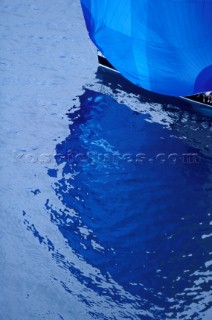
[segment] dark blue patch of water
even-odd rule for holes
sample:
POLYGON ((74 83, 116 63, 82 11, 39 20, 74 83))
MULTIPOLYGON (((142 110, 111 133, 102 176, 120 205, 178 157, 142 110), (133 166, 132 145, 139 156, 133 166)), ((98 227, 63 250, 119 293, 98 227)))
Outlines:
POLYGON ((70 121, 70 135, 56 146, 56 161, 61 175, 57 178, 56 171, 49 170, 47 174, 57 179, 53 186, 56 194, 67 210, 53 210, 49 199, 45 204, 51 215, 51 221, 56 224, 69 245, 79 258, 98 270, 109 282, 111 278, 118 286, 114 286, 113 291, 107 289, 100 279, 95 282, 83 275, 77 264, 70 270, 80 281, 100 295, 109 296, 119 304, 123 299, 118 285, 131 295, 137 303, 135 309, 150 310, 153 316, 140 316, 141 319, 176 319, 179 315, 183 319, 200 319, 204 311, 209 310, 209 269, 211 265, 210 247, 211 247, 210 229, 212 209, 212 168, 211 157, 206 142, 211 133, 211 122, 204 126, 206 120, 184 116, 177 110, 171 110, 174 121, 171 126, 152 121, 150 115, 133 111, 124 104, 119 104, 109 96, 86 89, 84 94, 80 97, 80 107, 68 114, 70 121), (71 209, 76 213, 67 221, 67 214, 71 209), (186 311, 188 316, 183 318, 186 311))

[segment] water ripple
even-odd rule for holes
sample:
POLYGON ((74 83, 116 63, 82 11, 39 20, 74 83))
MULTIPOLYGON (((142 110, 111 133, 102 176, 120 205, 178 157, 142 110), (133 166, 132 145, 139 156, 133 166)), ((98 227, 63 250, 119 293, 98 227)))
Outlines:
MULTIPOLYGON (((102 309, 107 305, 106 301, 110 301, 113 312, 119 310, 115 319, 178 319, 188 317, 192 319, 203 319, 211 311, 209 295, 211 275, 210 242, 211 199, 211 162, 206 159, 210 155, 204 150, 205 139, 210 136, 210 121, 205 117, 202 123, 198 117, 189 119, 190 115, 179 116, 178 108, 172 108, 173 118, 161 109, 161 116, 168 121, 148 121, 150 115, 132 110, 107 95, 89 90, 80 97, 80 107, 68 114, 70 121, 70 135, 56 146, 56 154, 55 159, 58 165, 57 172, 48 171, 50 176, 56 178, 53 188, 64 209, 53 208, 50 200, 46 200, 46 209, 50 213, 52 222, 57 225, 59 230, 79 260, 74 263, 66 262, 64 256, 55 259, 66 266, 85 287, 102 297, 100 304, 102 309), (182 154, 199 156, 198 161, 185 161, 182 154), (205 138, 198 131, 198 135, 193 135, 194 126, 202 130, 205 138), (187 124, 185 132, 183 123, 187 124), (124 311, 121 317, 120 308, 124 311), (86 264, 86 268, 78 263, 86 264), (161 153, 163 157, 157 157, 161 153)), ((90 313, 94 319, 111 319, 106 313, 97 315, 94 310, 90 313)), ((82 292, 81 299, 93 308, 93 303, 82 292)))

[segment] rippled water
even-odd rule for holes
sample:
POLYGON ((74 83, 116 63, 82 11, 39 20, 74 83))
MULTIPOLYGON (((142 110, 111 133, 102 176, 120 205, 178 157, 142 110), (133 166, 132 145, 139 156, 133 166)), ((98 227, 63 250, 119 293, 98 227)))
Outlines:
POLYGON ((78 1, 49 6, 49 2, 33 1, 29 5, 17 0, 15 5, 3 0, 3 33, 4 44, 1 54, 3 72, 1 108, 2 121, 1 160, 1 208, 2 216, 0 228, 1 250, 1 319, 81 319, 140 319, 169 320, 181 319, 210 320, 212 315, 211 292, 212 261, 211 257, 212 193, 212 126, 210 109, 199 110, 178 99, 153 94, 132 86, 118 75, 100 70, 96 72, 96 60, 88 41, 78 1))

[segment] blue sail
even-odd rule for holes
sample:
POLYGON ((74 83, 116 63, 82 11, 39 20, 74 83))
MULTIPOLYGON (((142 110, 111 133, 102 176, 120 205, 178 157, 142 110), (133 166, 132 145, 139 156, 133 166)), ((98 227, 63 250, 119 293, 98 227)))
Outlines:
POLYGON ((87 27, 90 37, 96 46, 117 70, 125 77, 133 83, 148 90, 164 94, 177 96, 180 95, 191 95, 200 92, 212 90, 212 0, 81 0, 81 3, 87 27))

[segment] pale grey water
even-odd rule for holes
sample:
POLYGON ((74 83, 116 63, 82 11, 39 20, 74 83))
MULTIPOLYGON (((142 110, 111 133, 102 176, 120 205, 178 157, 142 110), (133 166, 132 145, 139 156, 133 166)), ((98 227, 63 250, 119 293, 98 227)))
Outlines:
MULTIPOLYGON (((56 226, 52 225, 45 213, 43 200, 52 195, 51 182, 46 173, 46 164, 26 162, 23 166, 22 161, 16 161, 17 152, 33 153, 38 158, 43 152, 54 156, 55 150, 55 138, 61 139, 68 134, 68 121, 65 115, 71 104, 71 100, 82 93, 82 87, 87 82, 92 82, 97 65, 96 58, 89 43, 83 20, 79 1, 75 0, 71 1, 67 0, 60 1, 38 0, 27 1, 23 0, 7 0, 0 3, 1 44, 0 53, 1 78, 0 82, 1 150, 0 154, 1 170, 1 226, 0 230, 1 250, 0 297, 0 320, 29 319, 67 319, 67 314, 69 319, 89 319, 89 315, 76 297, 67 293, 63 288, 60 282, 68 283, 71 288, 76 287, 76 292, 81 290, 78 282, 68 276, 66 270, 59 268, 52 260, 51 254, 30 235, 23 222, 22 211, 26 210, 30 224, 34 224, 42 235, 46 235, 54 241, 55 247, 61 248, 65 255, 66 248, 63 237, 56 232, 56 226), (41 189, 40 201, 36 201, 32 189, 41 189), (54 282, 52 275, 61 280, 54 282)), ((71 255, 70 250, 67 249, 69 258, 71 255)))

